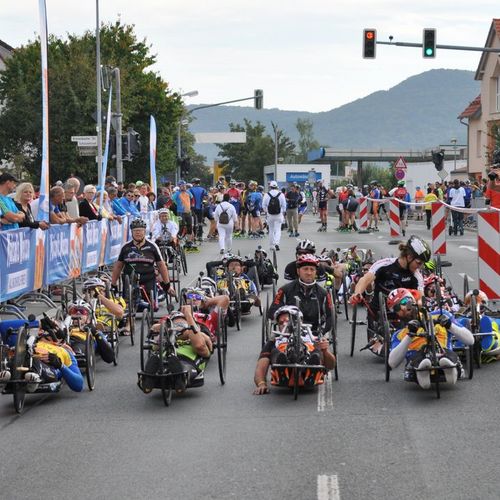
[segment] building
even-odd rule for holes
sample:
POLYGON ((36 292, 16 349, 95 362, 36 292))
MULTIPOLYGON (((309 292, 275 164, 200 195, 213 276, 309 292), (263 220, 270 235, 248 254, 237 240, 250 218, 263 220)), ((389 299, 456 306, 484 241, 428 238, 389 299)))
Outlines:
MULTIPOLYGON (((486 168, 490 164, 491 154, 495 147, 500 145, 500 62, 499 53, 491 52, 483 52, 474 78, 481 82, 481 93, 466 108, 458 117, 462 122, 468 126, 468 174, 479 179, 485 176, 486 168)), ((493 19, 490 28, 484 48, 500 49, 500 19, 493 19)))
POLYGON ((7 58, 11 55, 14 49, 10 46, 1 40, 0 41, 0 71, 3 71, 5 68, 5 62, 7 58))

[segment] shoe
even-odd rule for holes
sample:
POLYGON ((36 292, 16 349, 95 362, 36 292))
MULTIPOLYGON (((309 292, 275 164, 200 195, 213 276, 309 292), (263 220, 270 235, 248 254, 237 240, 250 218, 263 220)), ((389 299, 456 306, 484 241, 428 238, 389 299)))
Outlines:
POLYGON ((293 237, 293 232, 289 232, 288 235, 289 237, 293 237))
POLYGON ((281 250, 280 249, 279 245, 275 245, 275 250, 277 251, 281 250))
POLYGON ((295 232, 294 235, 294 237, 298 237, 301 235, 297 232, 295 232))
POLYGON ((422 371, 417 371, 416 374, 417 381, 419 385, 422 389, 429 389, 431 385, 430 376, 430 371, 431 363, 430 359, 426 358, 419 363, 418 369, 425 369, 422 371))
POLYGON ((453 230, 451 226, 450 225, 448 230, 450 237, 452 234, 453 230))
POLYGON ((439 361, 439 365, 444 368, 443 370, 445 378, 447 383, 452 385, 456 383, 458 376, 458 371, 456 367, 456 363, 455 363, 448 358, 442 357, 439 361), (447 367, 454 367, 452 368, 445 368, 447 367))
MULTIPOLYGON (((147 374, 156 375, 159 371, 161 367, 160 364, 160 359, 158 355, 153 355, 147 360, 144 371, 147 374)), ((150 393, 154 387, 155 381, 154 377, 146 376, 148 375, 143 375, 142 380, 141 388, 144 393, 150 393)))
POLYGON ((464 231, 462 229, 460 232, 460 236, 463 236, 464 235, 464 231))
POLYGON ((0 371, 0 384, 7 384, 10 380, 11 378, 11 374, 9 370, 4 370, 0 371))
POLYGON ((222 255, 225 253, 224 249, 221 249, 219 253, 222 255))
POLYGON ((243 229, 240 233, 241 236, 244 236, 246 233, 245 229, 244 231, 243 229))
POLYGON ((41 377, 36 373, 32 372, 27 372, 25 375, 24 380, 28 382, 26 386, 26 390, 28 393, 32 393, 36 391, 41 381, 41 377))

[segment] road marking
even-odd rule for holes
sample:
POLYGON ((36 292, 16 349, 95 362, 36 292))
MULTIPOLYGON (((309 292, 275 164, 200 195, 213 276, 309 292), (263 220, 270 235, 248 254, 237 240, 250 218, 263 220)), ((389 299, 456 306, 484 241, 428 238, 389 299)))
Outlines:
POLYGON ((330 373, 325 379, 323 384, 319 386, 318 395, 318 412, 322 412, 333 409, 333 388, 332 390, 333 382, 333 372, 330 373))
POLYGON ((340 500, 339 488, 337 475, 318 475, 317 480, 317 496, 318 500, 340 500))
POLYGON ((465 278, 466 275, 467 277, 469 282, 473 282, 476 281, 465 273, 459 273, 457 274, 463 278, 465 278))
POLYGON ((473 252, 477 252, 477 248, 472 246, 462 245, 460 245, 459 248, 463 248, 473 252))

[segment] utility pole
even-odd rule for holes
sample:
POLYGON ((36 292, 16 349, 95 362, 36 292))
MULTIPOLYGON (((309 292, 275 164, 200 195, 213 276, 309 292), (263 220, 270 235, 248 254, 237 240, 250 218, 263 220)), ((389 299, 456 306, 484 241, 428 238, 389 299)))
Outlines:
POLYGON ((100 32, 99 9, 99 0, 96 0, 96 84, 97 106, 96 116, 97 124, 96 128, 97 136, 97 157, 98 185, 103 188, 102 169, 102 157, 103 153, 102 148, 102 115, 101 92, 101 73, 100 50, 100 32))

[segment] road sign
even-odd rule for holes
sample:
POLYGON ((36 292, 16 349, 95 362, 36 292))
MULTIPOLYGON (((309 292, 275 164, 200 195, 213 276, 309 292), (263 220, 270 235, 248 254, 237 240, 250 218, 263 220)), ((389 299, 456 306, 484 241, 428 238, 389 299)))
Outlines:
POLYGON ((398 160, 396 162, 394 167, 396 170, 399 169, 407 169, 407 165, 406 162, 402 156, 400 156, 398 160))
POLYGON ((447 171, 443 169, 444 170, 442 170, 438 172, 438 176, 444 181, 448 176, 449 175, 447 171))
POLYGON ((89 147, 97 147, 97 136, 71 136, 71 141, 73 142, 77 142, 78 146, 89 147))
POLYGON ((399 168, 395 170, 395 176, 397 180, 403 180, 405 177, 406 173, 404 169, 399 168))

